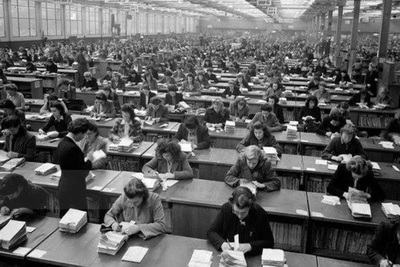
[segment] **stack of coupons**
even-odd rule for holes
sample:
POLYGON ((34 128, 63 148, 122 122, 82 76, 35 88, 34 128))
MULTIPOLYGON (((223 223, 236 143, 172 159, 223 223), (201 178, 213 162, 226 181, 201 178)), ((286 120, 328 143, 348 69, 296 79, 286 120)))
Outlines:
POLYGON ((278 155, 276 149, 273 147, 263 147, 263 150, 265 154, 265 158, 269 160, 274 166, 279 160, 278 155))
POLYGON ((382 204, 381 208, 383 212, 387 218, 391 218, 396 216, 400 216, 400 209, 399 205, 391 203, 382 203, 382 204))
POLYGON ((139 147, 139 143, 134 143, 133 140, 132 140, 128 138, 122 138, 118 144, 109 144, 108 150, 109 149, 110 151, 127 152, 128 152, 139 147))
POLYGON ((284 251, 279 249, 263 249, 261 260, 262 262, 262 266, 264 267, 268 266, 269 267, 283 267, 285 263, 285 260, 284 251))
POLYGON ((178 143, 180 147, 182 152, 189 153, 191 153, 193 151, 191 143, 187 142, 183 140, 182 140, 178 143))
POLYGON ((235 129, 235 122, 233 121, 226 121, 225 127, 225 131, 228 133, 234 133, 235 129))
POLYGON ((228 266, 241 267, 246 267, 247 265, 247 263, 245 259, 244 253, 240 251, 227 250, 227 251, 222 252, 221 257, 220 266, 225 266, 230 267, 228 266))
POLYGON ((188 264, 188 267, 210 267, 212 263, 212 251, 202 250, 194 250, 191 258, 188 264))
POLYGON ((294 126, 289 124, 287 127, 286 134, 287 134, 287 138, 293 138, 291 139, 297 138, 297 126, 294 126))
POLYGON ((394 148, 393 142, 387 141, 382 141, 378 143, 381 144, 383 148, 391 149, 395 149, 394 148))
POLYGON ((323 199, 321 202, 325 204, 331 205, 335 206, 333 205, 340 205, 340 198, 336 196, 331 196, 325 195, 324 194, 323 199))
POLYGON ((0 231, 0 243, 2 248, 6 249, 10 249, 16 246, 27 239, 26 223, 21 221, 10 220, 0 231))
POLYGON ((48 175, 52 173, 57 172, 57 166, 55 164, 49 163, 45 163, 38 167, 34 170, 36 174, 41 175, 48 175))
POLYGON ((287 104, 287 98, 282 97, 280 98, 279 99, 279 103, 284 105, 287 104))
POLYGON ((71 208, 68 211, 61 219, 59 222, 60 231, 70 233, 77 233, 87 222, 87 212, 86 212, 71 208))
POLYGON ((101 235, 98 246, 97 248, 98 248, 97 252, 99 253, 103 253, 112 255, 116 255, 117 253, 120 249, 125 243, 128 238, 128 236, 117 232, 110 231, 106 233, 101 235))
POLYGON ((9 172, 13 171, 16 167, 24 163, 25 162, 25 158, 15 158, 11 159, 5 163, 0 167, 0 171, 4 171, 9 172))

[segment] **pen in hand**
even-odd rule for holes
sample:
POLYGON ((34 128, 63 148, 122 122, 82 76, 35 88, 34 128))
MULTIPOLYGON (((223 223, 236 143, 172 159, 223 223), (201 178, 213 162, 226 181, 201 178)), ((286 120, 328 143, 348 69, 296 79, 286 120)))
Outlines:
POLYGON ((230 243, 228 239, 226 239, 228 245, 231 250, 233 250, 233 248, 230 243))
POLYGON ((389 259, 387 253, 386 256, 386 260, 388 264, 388 266, 392 267, 393 265, 391 261, 389 259))

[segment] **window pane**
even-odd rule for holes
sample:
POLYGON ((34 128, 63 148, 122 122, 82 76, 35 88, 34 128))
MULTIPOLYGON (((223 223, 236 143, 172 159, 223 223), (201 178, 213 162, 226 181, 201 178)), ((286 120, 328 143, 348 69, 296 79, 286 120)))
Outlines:
POLYGON ((20 35, 18 36, 28 36, 30 35, 29 24, 29 20, 27 19, 19 19, 19 23, 20 35))

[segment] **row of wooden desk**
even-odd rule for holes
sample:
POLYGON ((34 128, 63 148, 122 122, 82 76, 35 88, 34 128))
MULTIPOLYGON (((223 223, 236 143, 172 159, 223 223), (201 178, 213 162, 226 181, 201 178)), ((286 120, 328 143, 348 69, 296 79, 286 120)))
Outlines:
MULTIPOLYGON (((381 203, 371 203, 373 218, 369 221, 353 219, 345 201, 341 201, 341 205, 333 206, 321 203, 324 194, 282 189, 281 190, 267 193, 262 191, 257 194, 257 203, 263 207, 268 213, 277 248, 295 252, 305 252, 321 256, 327 256, 336 258, 363 261, 367 260, 365 255, 366 245, 370 242, 376 226, 382 221, 387 220, 380 208, 381 203)), ((156 190, 162 200, 167 220, 167 224, 174 235, 205 239, 207 229, 215 218, 221 207, 228 199, 233 189, 223 182, 194 179, 179 182, 164 192, 160 187, 156 190)), ((95 170, 95 178, 87 183, 89 211, 91 221, 101 222, 105 212, 123 192, 123 187, 132 177, 132 173, 100 170, 95 170), (94 219, 95 215, 100 216, 94 219)), ((42 186, 48 190, 51 195, 56 195, 57 181, 52 180, 49 176, 38 176, 31 171, 40 164, 29 162, 14 171, 23 175, 34 183, 42 186)))

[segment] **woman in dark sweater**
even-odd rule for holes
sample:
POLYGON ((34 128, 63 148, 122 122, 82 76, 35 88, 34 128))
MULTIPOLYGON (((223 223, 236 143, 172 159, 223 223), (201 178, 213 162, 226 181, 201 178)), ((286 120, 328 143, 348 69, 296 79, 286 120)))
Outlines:
POLYGON ((46 134, 51 127, 54 126, 55 130, 58 134, 54 133, 51 137, 55 138, 56 137, 63 137, 67 135, 68 131, 68 126, 72 121, 72 119, 70 115, 66 113, 63 106, 60 101, 55 101, 50 104, 50 108, 52 115, 48 121, 47 121, 46 125, 39 129, 39 134, 46 134))
POLYGON ((372 164, 368 161, 359 156, 354 156, 349 162, 344 164, 340 164, 334 174, 327 188, 327 192, 332 195, 339 196, 337 197, 348 199, 349 196, 348 191, 349 187, 352 187, 356 189, 364 192, 367 194, 367 198, 371 199, 373 201, 380 201, 384 200, 385 196, 384 192, 374 177, 374 174, 372 170, 372 164))
POLYGON ((319 107, 318 106, 318 99, 314 96, 309 96, 306 101, 305 104, 305 106, 301 108, 300 113, 298 119, 299 122, 303 122, 303 118, 306 117, 313 117, 315 122, 321 122, 321 111, 319 107))
POLYGON ((272 95, 267 98, 267 102, 273 107, 273 112, 277 117, 280 123, 284 123, 284 116, 282 106, 278 104, 279 100, 279 99, 276 95, 272 95))

